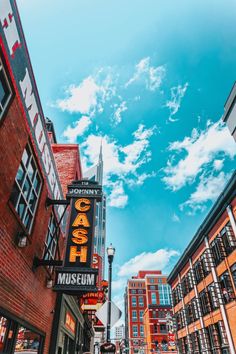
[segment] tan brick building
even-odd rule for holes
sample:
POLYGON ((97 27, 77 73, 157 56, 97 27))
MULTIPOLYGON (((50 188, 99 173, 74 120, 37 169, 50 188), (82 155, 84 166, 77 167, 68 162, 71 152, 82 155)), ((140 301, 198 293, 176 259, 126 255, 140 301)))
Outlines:
POLYGON ((173 296, 173 305, 177 329, 177 340, 180 353, 227 353, 234 354, 236 351, 236 220, 236 173, 235 171, 230 180, 181 257, 169 276, 168 281, 172 288, 173 296))

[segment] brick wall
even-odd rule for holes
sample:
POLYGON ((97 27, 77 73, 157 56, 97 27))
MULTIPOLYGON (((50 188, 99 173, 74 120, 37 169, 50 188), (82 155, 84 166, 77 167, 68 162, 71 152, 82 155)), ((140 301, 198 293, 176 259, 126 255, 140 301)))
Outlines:
POLYGON ((42 267, 35 272, 32 271, 33 259, 35 255, 42 258, 45 237, 51 210, 45 208, 45 202, 47 195, 47 188, 44 180, 34 223, 29 239, 29 245, 21 249, 15 244, 14 240, 17 233, 23 229, 20 221, 9 201, 14 181, 22 156, 23 151, 27 143, 30 139, 27 128, 16 98, 14 98, 9 110, 1 122, 0 131, 0 159, 1 163, 0 180, 0 286, 0 307, 28 322, 46 334, 46 339, 44 353, 48 353, 53 314, 51 312, 54 308, 56 295, 51 289, 47 289, 45 285, 47 273, 42 267))

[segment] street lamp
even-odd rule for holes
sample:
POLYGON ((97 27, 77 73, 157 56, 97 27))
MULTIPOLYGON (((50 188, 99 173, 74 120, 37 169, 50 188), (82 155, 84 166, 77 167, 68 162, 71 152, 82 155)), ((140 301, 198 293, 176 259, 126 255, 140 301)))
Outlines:
POLYGON ((115 248, 114 248, 111 243, 109 247, 107 247, 107 253, 109 266, 108 283, 108 304, 107 323, 107 342, 110 342, 110 338, 111 322, 111 295, 112 277, 112 264, 115 252, 115 248))

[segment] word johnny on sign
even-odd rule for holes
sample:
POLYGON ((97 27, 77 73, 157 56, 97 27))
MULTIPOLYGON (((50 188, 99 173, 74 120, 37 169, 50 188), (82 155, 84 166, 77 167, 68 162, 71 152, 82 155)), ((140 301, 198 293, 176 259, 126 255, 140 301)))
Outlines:
POLYGON ((88 181, 84 180, 82 181, 77 181, 73 182, 73 184, 68 186, 68 190, 67 197, 70 198, 85 197, 92 198, 96 199, 97 202, 101 201, 102 195, 102 186, 98 185, 98 183, 96 182, 88 181))

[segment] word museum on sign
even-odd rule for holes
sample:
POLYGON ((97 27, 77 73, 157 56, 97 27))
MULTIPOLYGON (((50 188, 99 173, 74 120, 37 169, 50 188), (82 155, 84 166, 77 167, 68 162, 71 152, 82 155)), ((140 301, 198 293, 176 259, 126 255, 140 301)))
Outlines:
POLYGON ((69 273, 64 272, 62 273, 58 272, 57 284, 60 285, 81 285, 92 286, 96 285, 96 276, 95 274, 85 273, 73 273, 67 272, 69 273))

